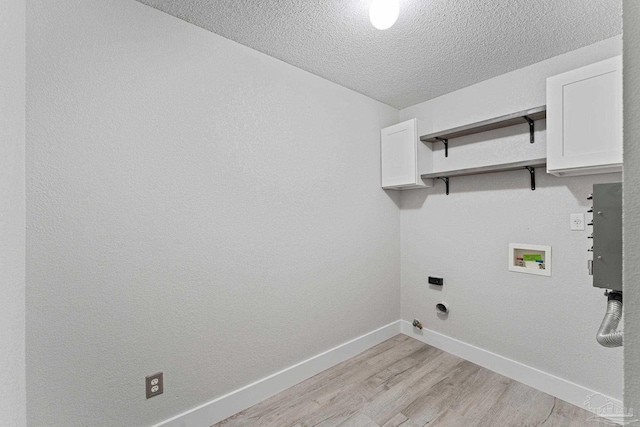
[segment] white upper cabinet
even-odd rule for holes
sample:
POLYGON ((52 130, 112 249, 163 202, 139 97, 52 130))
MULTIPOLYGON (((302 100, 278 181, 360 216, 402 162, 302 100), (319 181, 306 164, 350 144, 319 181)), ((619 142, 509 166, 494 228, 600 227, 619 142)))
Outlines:
POLYGON ((582 175, 622 171, 622 57, 618 56, 613 58, 570 71, 547 79, 547 172, 557 176, 582 175))
POLYGON ((432 179, 422 180, 420 175, 428 172, 432 162, 431 149, 419 140, 418 119, 412 119, 386 128, 381 130, 381 164, 382 188, 399 190, 430 187, 434 184, 432 179))

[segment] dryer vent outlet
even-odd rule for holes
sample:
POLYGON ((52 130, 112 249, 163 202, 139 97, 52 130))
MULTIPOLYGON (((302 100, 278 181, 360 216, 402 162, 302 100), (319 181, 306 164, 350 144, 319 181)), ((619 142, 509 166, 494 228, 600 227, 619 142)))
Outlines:
POLYGON ((436 303, 436 308, 437 314, 442 315, 447 315, 449 313, 449 309, 446 303, 445 302, 441 302, 437 304, 436 303))

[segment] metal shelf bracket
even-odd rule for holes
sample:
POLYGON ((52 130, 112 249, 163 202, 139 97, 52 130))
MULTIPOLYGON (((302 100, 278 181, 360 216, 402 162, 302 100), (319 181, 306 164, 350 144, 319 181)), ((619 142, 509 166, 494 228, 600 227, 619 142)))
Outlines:
POLYGON ((448 157, 448 139, 441 138, 439 137, 434 138, 444 143, 445 149, 445 157, 448 157))
POLYGON ((441 180, 445 183, 446 187, 446 195, 449 195, 449 177, 438 177, 437 179, 441 180))
POLYGON ((531 179, 531 190, 535 190, 536 189, 535 172, 535 168, 529 166, 524 167, 529 171, 531 179))
POLYGON ((523 118, 527 121, 529 125, 530 137, 530 142, 532 145, 535 141, 534 134, 535 127, 534 126, 534 121, 530 118, 527 116, 523 116, 523 118))

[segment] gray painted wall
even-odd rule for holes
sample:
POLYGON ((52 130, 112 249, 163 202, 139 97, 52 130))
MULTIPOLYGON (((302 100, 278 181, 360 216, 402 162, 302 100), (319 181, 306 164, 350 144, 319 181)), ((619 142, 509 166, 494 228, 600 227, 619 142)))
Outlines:
POLYGON ((26 425, 25 368, 25 163, 24 157, 25 143, 25 2, 21 0, 2 0, 0 6, 0 228, 0 425, 20 427, 26 425))
POLYGON ((27 271, 28 415, 31 426, 150 426, 386 324, 400 317, 399 196, 380 191, 379 129, 397 122, 399 111, 131 0, 71 0, 62 2, 30 1, 28 15, 27 271), (144 401, 144 376, 162 370, 165 374, 165 395, 144 401))
POLYGON ((624 402, 626 407, 633 409, 637 418, 640 414, 640 262, 640 194, 640 29, 640 3, 636 0, 624 0, 624 9, 624 142, 625 183, 623 188, 624 208, 624 300, 625 332, 624 355, 625 383, 624 402))
MULTIPOLYGON (((585 273, 586 233, 568 231, 569 213, 586 211, 585 196, 593 183, 620 180, 619 174, 559 179, 539 173, 536 193, 529 190, 527 173, 515 172, 452 180, 452 196, 445 197, 442 187, 403 193, 399 214, 400 194, 379 191, 379 129, 397 121, 398 111, 135 2, 124 0, 47 2, 31 1, 28 14, 28 116, 27 313, 29 420, 32 425, 150 425, 212 399, 400 317, 400 276, 402 272, 402 318, 420 317, 429 328, 619 398, 622 390, 622 350, 600 349, 593 338, 605 307, 601 292, 591 288, 585 273), (551 279, 506 272, 506 244, 514 241, 547 244, 554 246, 554 275, 551 279), (166 372, 165 395, 144 401, 143 376, 158 370, 166 372), (432 305, 443 298, 451 304, 452 314, 445 322, 436 318, 432 305), (427 274, 444 275, 446 286, 440 293, 425 284, 427 274), (601 370, 603 359, 609 360, 609 371, 601 370), (461 253, 479 254, 477 258, 461 258, 461 253)), ((543 104, 545 77, 620 53, 620 39, 616 38, 508 74, 401 111, 402 119, 419 116, 434 130, 543 104)), ((452 146, 450 162, 460 167, 488 161, 486 146, 505 154, 504 160, 536 157, 545 150, 545 127, 539 123, 536 146, 520 145, 521 131, 502 130, 490 141, 452 146)), ((436 167, 446 168, 441 149, 436 154, 436 167)))
MULTIPOLYGON (((451 195, 445 196, 443 182, 437 182, 433 189, 403 192, 401 207, 402 317, 409 322, 417 316, 427 328, 619 399, 623 396, 622 349, 605 349, 596 342, 595 335, 607 305, 600 289, 594 289, 586 268, 589 231, 570 231, 570 213, 585 213, 590 205, 586 198, 595 182, 621 181, 620 174, 567 178, 555 178, 538 169, 536 191, 531 191, 528 171, 520 171, 451 179, 451 195), (553 277, 534 276, 507 271, 508 243, 527 243, 553 246, 553 277), (436 315, 435 304, 443 300, 450 304, 451 313, 445 321, 436 315), (440 291, 426 283, 428 275, 443 276, 446 284, 440 291)), ((621 54, 621 38, 613 38, 533 65, 400 111, 402 120, 414 117, 421 118, 432 132, 546 104, 546 77, 621 54)), ((497 161, 517 161, 547 156, 545 122, 536 122, 536 144, 529 144, 527 125, 499 130, 492 133, 466 137, 450 142, 449 157, 445 158, 442 144, 434 145, 434 169, 441 170, 485 165, 497 161)))

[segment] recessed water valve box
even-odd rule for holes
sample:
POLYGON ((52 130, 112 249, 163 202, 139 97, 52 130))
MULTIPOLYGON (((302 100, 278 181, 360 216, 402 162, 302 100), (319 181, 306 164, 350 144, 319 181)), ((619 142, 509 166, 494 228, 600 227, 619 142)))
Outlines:
POLYGON ((443 278, 433 277, 434 276, 429 276, 428 281, 429 284, 431 284, 439 286, 443 286, 443 278))
POLYGON ((513 243, 509 245, 509 251, 508 266, 510 271, 545 276, 551 276, 551 247, 543 245, 517 244, 513 243))

